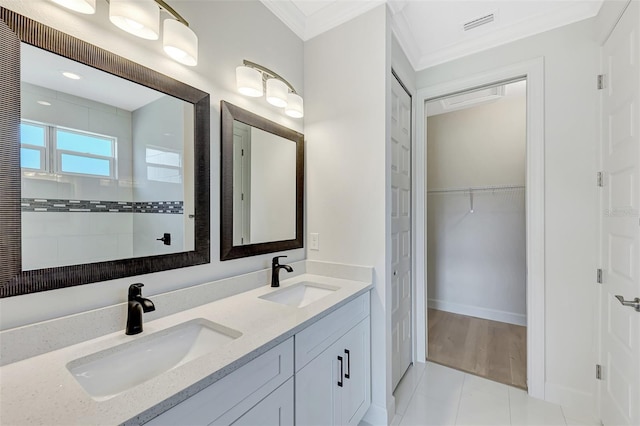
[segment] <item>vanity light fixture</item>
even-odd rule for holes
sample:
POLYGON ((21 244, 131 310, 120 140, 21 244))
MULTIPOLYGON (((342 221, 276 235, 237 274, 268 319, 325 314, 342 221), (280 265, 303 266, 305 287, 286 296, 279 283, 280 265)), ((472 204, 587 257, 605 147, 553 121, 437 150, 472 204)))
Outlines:
MULTIPOLYGON (((112 23, 124 31, 147 40, 158 40, 160 32, 160 10, 164 11, 175 19, 164 19, 163 24, 163 49, 167 55, 178 62, 188 66, 196 66, 198 59, 198 39, 196 34, 190 29, 187 21, 163 0, 107 0, 109 4, 109 18, 112 23)), ((96 0, 50 0, 60 5, 80 13, 91 14, 95 13, 96 0)))
POLYGON ((136 1, 124 0, 110 0, 109 7, 109 18, 112 23, 123 30, 138 37, 149 40, 157 40, 159 36, 159 32, 160 10, 154 0, 140 0, 136 1))
POLYGON ((300 118, 304 116, 303 99, 295 90, 292 85, 279 75, 272 70, 250 61, 244 60, 243 65, 236 68, 236 79, 238 91, 246 96, 257 97, 262 96, 266 89, 266 101, 277 107, 284 108, 285 114, 295 118, 300 118))
POLYGON ((240 66, 236 68, 236 79, 238 91, 242 94, 252 97, 259 97, 263 95, 263 83, 262 74, 256 69, 246 66, 240 66))
POLYGON ((51 0, 54 2, 64 7, 83 14, 94 14, 96 9, 96 0, 51 0))
POLYGON ((80 80, 82 77, 79 75, 72 72, 67 71, 64 71, 63 73, 62 71, 62 75, 67 78, 73 80, 80 80))

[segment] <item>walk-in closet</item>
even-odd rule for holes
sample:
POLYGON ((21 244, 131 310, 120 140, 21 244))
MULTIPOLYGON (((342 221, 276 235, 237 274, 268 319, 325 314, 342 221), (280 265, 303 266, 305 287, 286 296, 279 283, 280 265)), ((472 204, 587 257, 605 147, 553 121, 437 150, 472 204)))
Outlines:
POLYGON ((526 389, 526 323, 526 208, 525 204, 526 124, 526 80, 492 86, 431 101, 427 104, 427 292, 428 360, 514 386, 526 389))

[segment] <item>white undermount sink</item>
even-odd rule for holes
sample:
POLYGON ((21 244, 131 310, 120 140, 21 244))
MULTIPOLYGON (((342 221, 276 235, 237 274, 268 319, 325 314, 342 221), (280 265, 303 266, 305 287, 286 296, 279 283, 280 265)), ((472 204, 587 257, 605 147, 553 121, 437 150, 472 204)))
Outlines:
POLYGON ((338 290, 338 288, 333 286, 305 281, 272 292, 259 297, 259 298, 286 305, 300 308, 308 305, 338 290))
POLYGON ((241 336, 240 332, 204 319, 195 319, 108 349, 69 362, 66 367, 92 398, 99 401, 104 401, 122 392, 161 374, 202 356, 241 336))

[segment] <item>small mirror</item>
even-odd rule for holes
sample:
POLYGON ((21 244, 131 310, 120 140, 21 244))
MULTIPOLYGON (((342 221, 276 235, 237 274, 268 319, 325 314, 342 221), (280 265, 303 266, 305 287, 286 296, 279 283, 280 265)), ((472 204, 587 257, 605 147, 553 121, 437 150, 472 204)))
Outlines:
POLYGON ((225 260, 302 247, 303 177, 303 135, 299 133, 223 101, 221 105, 222 123, 222 183, 221 260, 225 260))

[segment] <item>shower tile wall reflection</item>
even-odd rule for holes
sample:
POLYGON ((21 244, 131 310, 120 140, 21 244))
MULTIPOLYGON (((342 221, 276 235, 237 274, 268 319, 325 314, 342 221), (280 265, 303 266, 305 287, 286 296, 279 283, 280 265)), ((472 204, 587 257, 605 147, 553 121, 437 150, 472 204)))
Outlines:
POLYGON ((194 110, 192 104, 95 70, 72 69, 83 77, 75 82, 62 77, 58 71, 67 67, 87 67, 23 44, 23 64, 30 60, 51 65, 38 67, 22 66, 21 102, 22 202, 22 270, 27 270, 180 252, 193 250, 193 180, 190 173, 184 174, 185 167, 192 167, 193 146, 184 147, 184 140, 193 141, 194 110), (171 233, 171 246, 157 240, 166 233, 171 233), (180 208, 162 208, 163 204, 180 208))

